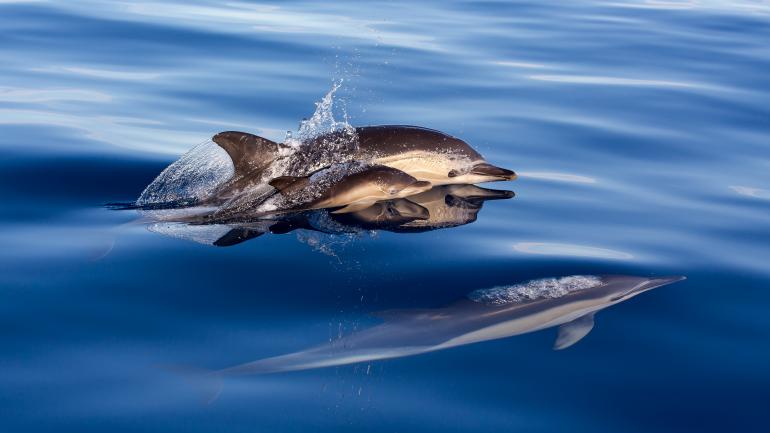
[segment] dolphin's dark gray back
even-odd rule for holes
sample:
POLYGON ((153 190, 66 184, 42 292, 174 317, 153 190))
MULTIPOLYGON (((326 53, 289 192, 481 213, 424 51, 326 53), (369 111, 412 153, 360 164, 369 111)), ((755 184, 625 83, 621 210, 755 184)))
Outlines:
POLYGON ((448 152, 475 160, 482 159, 482 156, 463 141, 436 130, 414 126, 398 125, 381 125, 377 126, 356 127, 356 132, 358 139, 359 153, 374 155, 391 155, 418 150, 434 152, 448 152))

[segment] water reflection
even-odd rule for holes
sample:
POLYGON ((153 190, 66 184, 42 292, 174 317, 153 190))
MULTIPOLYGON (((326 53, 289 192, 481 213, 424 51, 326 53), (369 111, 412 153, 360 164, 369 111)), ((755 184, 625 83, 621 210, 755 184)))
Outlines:
POLYGON ((561 243, 529 242, 519 242, 514 245, 514 250, 525 253, 531 254, 557 256, 586 257, 608 259, 619 259, 624 260, 633 258, 633 255, 625 252, 590 246, 561 243))
MULTIPOLYGON (((469 344, 515 336, 558 326, 558 335, 552 348, 559 350, 564 349, 583 339, 594 327, 594 316, 597 312, 647 291, 685 279, 681 276, 650 278, 631 276, 609 276, 575 275, 566 277, 535 280, 520 284, 473 291, 465 298, 445 307, 429 309, 390 310, 373 314, 383 320, 382 324, 345 336, 326 344, 309 349, 234 366, 210 373, 206 377, 218 380, 225 376, 274 373, 327 367, 415 355, 469 344)), ((221 387, 217 384, 209 397, 215 397, 221 387)))
POLYGON ((151 231, 174 237, 216 246, 232 246, 268 233, 275 234, 284 234, 299 230, 307 230, 335 235, 381 230, 400 233, 414 233, 461 226, 476 221, 485 201, 509 199, 515 196, 513 191, 490 189, 472 185, 446 185, 434 187, 428 191, 405 198, 381 201, 359 211, 344 213, 335 213, 331 208, 289 213, 253 219, 248 211, 241 215, 236 215, 225 224, 207 223, 203 220, 192 223, 186 221, 199 210, 194 208, 177 212, 167 210, 144 211, 146 218, 156 218, 163 221, 150 222, 148 227, 151 231))
POLYGON ((765 199, 770 199, 770 190, 763 189, 754 187, 744 186, 729 186, 733 191, 740 195, 754 198, 765 199))

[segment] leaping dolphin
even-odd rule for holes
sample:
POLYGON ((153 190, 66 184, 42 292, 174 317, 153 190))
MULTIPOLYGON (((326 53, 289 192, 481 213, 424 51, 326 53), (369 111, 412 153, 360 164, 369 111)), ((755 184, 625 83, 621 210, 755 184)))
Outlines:
POLYGON ((206 374, 209 379, 220 379, 225 376, 232 376, 273 373, 320 368, 415 355, 464 345, 514 336, 559 326, 558 335, 553 347, 557 350, 565 349, 585 337, 594 326, 594 316, 599 311, 655 288, 683 280, 684 276, 653 277, 611 276, 574 276, 536 280, 508 287, 500 287, 472 292, 468 297, 444 308, 392 310, 374 314, 384 320, 382 324, 341 338, 331 343, 301 351, 233 366, 206 374))
POLYGON ((233 163, 234 171, 232 178, 218 187, 206 202, 211 203, 224 203, 257 186, 263 185, 271 178, 280 174, 271 169, 276 161, 285 160, 287 167, 295 167, 288 175, 299 176, 309 174, 300 170, 307 166, 309 171, 314 171, 318 163, 316 149, 329 147, 332 142, 356 141, 350 145, 331 146, 339 149, 336 162, 359 161, 396 168, 422 181, 428 181, 435 185, 456 184, 466 184, 515 179, 517 175, 512 171, 489 164, 481 155, 464 141, 435 130, 413 126, 393 125, 375 126, 357 127, 352 134, 348 131, 338 131, 318 136, 298 147, 294 147, 251 134, 237 131, 226 131, 217 134, 211 139, 226 151, 233 163))

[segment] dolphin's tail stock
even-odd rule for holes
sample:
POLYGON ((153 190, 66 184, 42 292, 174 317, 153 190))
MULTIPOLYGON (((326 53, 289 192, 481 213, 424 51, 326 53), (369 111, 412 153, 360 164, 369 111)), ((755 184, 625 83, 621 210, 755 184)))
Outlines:
POLYGON ((208 370, 195 367, 180 365, 168 365, 166 366, 161 366, 161 368, 182 378, 189 384, 199 392, 202 398, 202 403, 208 405, 212 403, 221 395, 223 388, 223 375, 217 371, 208 370))

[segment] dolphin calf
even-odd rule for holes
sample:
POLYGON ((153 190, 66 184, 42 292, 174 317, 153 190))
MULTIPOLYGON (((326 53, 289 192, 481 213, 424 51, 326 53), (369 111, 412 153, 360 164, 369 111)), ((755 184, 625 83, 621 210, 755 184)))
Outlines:
POLYGON ((208 373, 208 378, 221 378, 227 376, 273 373, 326 367, 415 355, 480 342, 510 337, 558 326, 558 334, 553 347, 557 350, 565 349, 585 337, 594 326, 594 317, 597 312, 655 288, 683 280, 683 276, 649 278, 634 276, 578 276, 548 278, 515 285, 474 291, 466 298, 444 308, 392 310, 376 313, 385 323, 341 338, 331 343, 293 353, 259 360, 208 373))
MULTIPOLYGON (((379 201, 397 199, 417 194, 429 190, 432 185, 426 181, 420 181, 401 171, 390 167, 378 165, 336 164, 311 175, 302 177, 282 176, 271 180, 267 183, 280 193, 258 207, 249 215, 250 210, 246 209, 245 214, 254 217, 309 210, 334 208, 334 213, 345 213, 363 210, 379 201)), ((243 209, 233 209, 228 212, 218 212, 213 215, 214 220, 229 219, 244 215, 243 209)))
POLYGON ((283 176, 272 180, 268 183, 275 188, 283 195, 300 194, 304 200, 307 191, 317 188, 315 196, 312 201, 284 209, 288 211, 333 208, 339 208, 333 213, 345 213, 363 210, 379 201, 408 197, 429 190, 432 186, 430 182, 418 180, 405 172, 387 166, 373 165, 346 175, 340 179, 326 180, 330 177, 335 177, 333 170, 324 170, 330 174, 315 181, 314 176, 299 177, 283 176))

